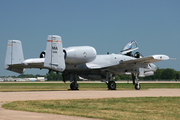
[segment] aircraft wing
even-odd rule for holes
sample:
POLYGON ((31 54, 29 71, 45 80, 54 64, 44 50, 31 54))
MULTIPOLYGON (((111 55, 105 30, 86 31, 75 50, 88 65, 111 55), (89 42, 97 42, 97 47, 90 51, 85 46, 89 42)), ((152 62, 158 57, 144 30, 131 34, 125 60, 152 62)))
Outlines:
POLYGON ((119 64, 133 64, 140 63, 145 64, 154 63, 160 61, 167 60, 170 58, 166 55, 152 55, 152 56, 140 58, 137 59, 124 61, 121 63, 119 64))
POLYGON ((107 71, 115 72, 114 73, 120 74, 126 71, 127 72, 131 72, 135 71, 133 72, 139 71, 140 68, 145 68, 149 65, 147 64, 154 63, 159 61, 168 60, 169 58, 169 57, 165 55, 152 55, 152 56, 140 58, 131 60, 123 61, 119 61, 121 62, 117 65, 112 66, 105 68, 107 71))
POLYGON ((139 71, 139 76, 143 77, 145 76, 144 74, 144 69, 146 68, 148 67, 150 63, 154 63, 160 61, 167 60, 171 59, 168 56, 164 55, 152 55, 152 56, 140 58, 131 60, 123 61, 119 61, 121 62, 117 65, 111 66, 107 68, 104 68, 108 71, 118 74, 124 74, 124 72, 128 73, 127 72, 131 73, 139 71), (143 69, 141 68, 145 68, 143 69))
POLYGON ((114 63, 100 64, 102 63, 97 64, 93 63, 94 64, 90 63, 87 64, 88 68, 93 69, 109 69, 113 68, 111 69, 116 68, 114 69, 121 68, 126 69, 133 68, 135 64, 139 64, 137 65, 144 64, 142 65, 152 63, 160 61, 167 60, 169 59, 169 57, 165 55, 154 55, 146 57, 135 59, 135 58, 130 60, 120 61, 118 63, 114 63))

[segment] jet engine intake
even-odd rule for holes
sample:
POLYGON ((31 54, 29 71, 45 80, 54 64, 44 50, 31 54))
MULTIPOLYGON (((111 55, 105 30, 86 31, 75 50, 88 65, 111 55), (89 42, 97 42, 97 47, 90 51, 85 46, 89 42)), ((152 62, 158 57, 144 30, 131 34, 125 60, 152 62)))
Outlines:
MULTIPOLYGON (((45 58, 46 52, 47 51, 43 51, 40 53, 40 57, 38 58, 45 58)), ((67 51, 63 50, 64 58, 66 58, 66 52, 67 51)))
POLYGON ((46 51, 44 51, 40 53, 40 58, 45 58, 46 51))
POLYGON ((97 54, 95 49, 93 47, 87 46, 80 46, 76 47, 70 47, 66 48, 62 51, 64 51, 65 58, 65 62, 69 64, 81 64, 90 62, 94 60, 95 60, 97 54))

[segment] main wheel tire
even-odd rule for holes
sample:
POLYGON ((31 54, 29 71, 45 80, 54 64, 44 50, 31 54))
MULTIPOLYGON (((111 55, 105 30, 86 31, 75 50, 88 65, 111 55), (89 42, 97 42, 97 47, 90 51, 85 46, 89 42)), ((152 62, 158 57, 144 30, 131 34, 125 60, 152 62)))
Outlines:
POLYGON ((116 90, 116 83, 114 81, 110 81, 108 84, 108 88, 112 90, 116 90))
POLYGON ((135 88, 136 90, 140 90, 141 87, 139 83, 139 85, 137 84, 136 83, 135 88))
POLYGON ((78 90, 78 86, 80 85, 76 84, 78 83, 72 82, 70 85, 71 90, 78 90))

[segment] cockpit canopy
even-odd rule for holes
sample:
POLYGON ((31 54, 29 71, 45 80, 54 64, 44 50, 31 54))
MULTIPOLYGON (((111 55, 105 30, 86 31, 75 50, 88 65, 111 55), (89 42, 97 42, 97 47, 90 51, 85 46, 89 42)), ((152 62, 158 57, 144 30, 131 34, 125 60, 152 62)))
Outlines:
POLYGON ((138 48, 138 46, 136 41, 134 40, 130 42, 125 46, 124 46, 120 53, 121 54, 122 54, 133 57, 138 58, 142 58, 143 56, 140 52, 136 52, 133 56, 132 51, 139 49, 138 48))
POLYGON ((120 53, 121 54, 126 54, 133 51, 138 49, 138 46, 136 41, 134 40, 130 42, 125 46, 124 46, 120 53))

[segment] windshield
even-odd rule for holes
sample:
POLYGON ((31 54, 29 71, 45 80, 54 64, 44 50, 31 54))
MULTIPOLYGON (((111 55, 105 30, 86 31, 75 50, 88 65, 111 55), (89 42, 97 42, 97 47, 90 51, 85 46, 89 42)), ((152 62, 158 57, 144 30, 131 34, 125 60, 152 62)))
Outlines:
POLYGON ((130 42, 125 46, 123 48, 121 51, 122 54, 124 54, 128 52, 134 51, 134 50, 138 49, 138 46, 136 41, 134 40, 130 42))

